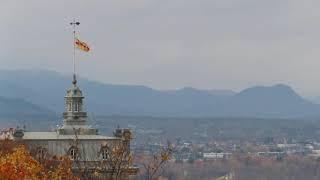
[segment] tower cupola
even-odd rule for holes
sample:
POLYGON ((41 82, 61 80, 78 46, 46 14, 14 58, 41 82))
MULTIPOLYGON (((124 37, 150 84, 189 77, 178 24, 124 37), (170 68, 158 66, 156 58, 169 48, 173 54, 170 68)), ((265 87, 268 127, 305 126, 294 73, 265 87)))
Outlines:
POLYGON ((63 112, 63 126, 59 129, 59 133, 66 134, 74 134, 76 129, 78 134, 96 134, 98 133, 97 129, 91 128, 91 127, 87 125, 87 114, 84 109, 83 106, 83 101, 84 97, 82 92, 78 86, 77 87, 77 82, 75 74, 73 77, 72 85, 67 91, 65 98, 65 112, 63 112))

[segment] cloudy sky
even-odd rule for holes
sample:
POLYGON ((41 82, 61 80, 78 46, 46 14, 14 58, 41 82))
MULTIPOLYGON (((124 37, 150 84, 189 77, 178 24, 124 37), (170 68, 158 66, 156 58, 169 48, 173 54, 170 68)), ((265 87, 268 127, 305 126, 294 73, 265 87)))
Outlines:
POLYGON ((320 94, 320 0, 314 0, 102 0, 2 0, 0 10, 0 57, 1 69, 48 69, 64 73, 72 73, 72 29, 68 23, 75 18, 81 22, 79 29, 79 38, 89 43, 93 51, 89 53, 78 52, 78 71, 83 77, 107 83, 145 85, 158 89, 173 89, 189 86, 205 89, 227 89, 240 90, 253 85, 270 85, 278 83, 287 83, 304 96, 315 96, 320 94))

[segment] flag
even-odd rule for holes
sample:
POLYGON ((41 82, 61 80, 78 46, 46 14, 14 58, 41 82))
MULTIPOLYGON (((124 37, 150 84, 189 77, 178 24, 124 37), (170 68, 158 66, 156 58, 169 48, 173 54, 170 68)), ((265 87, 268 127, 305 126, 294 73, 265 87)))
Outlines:
POLYGON ((89 46, 84 42, 80 41, 77 37, 75 40, 75 46, 79 49, 84 51, 87 52, 90 50, 89 46))

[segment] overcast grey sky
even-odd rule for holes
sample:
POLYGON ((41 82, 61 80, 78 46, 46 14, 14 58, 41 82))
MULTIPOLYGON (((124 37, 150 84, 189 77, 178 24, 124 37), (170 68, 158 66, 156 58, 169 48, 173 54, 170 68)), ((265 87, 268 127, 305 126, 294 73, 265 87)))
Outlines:
POLYGON ((36 68, 53 70, 64 73, 72 73, 72 30, 68 23, 74 18, 81 21, 79 38, 89 43, 93 51, 89 53, 78 53, 78 70, 81 76, 106 83, 146 85, 158 89, 173 89, 188 86, 205 89, 228 89, 239 90, 254 85, 269 85, 277 83, 285 83, 290 85, 296 90, 306 96, 320 95, 320 0, 315 0, 89 0, 1 0, 0 19, 1 24, 0 33, 0 61, 2 69, 15 69, 36 68))

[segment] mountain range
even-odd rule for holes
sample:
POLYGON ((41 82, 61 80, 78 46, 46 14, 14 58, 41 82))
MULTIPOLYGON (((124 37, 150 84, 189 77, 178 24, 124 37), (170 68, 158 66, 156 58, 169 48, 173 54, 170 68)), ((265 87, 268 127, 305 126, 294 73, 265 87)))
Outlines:
MULTIPOLYGON (((279 84, 272 86, 257 86, 248 88, 240 92, 236 92, 229 90, 201 90, 190 87, 186 87, 178 90, 157 90, 144 86, 105 84, 98 82, 80 78, 78 82, 79 86, 83 91, 85 95, 85 102, 87 111, 99 115, 110 115, 114 114, 123 115, 165 116, 196 117, 242 117, 285 118, 314 117, 320 116, 320 105, 311 102, 301 97, 290 87, 283 84, 279 84)), ((67 88, 71 86, 71 76, 63 75, 55 72, 42 70, 16 70, 14 71, 0 70, 0 117, 17 115, 21 116, 30 115, 58 114, 64 111, 64 96, 67 88)))

